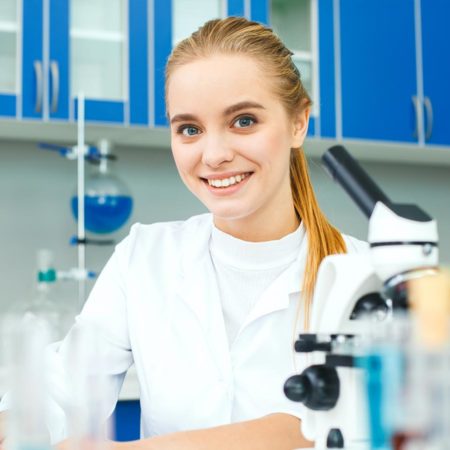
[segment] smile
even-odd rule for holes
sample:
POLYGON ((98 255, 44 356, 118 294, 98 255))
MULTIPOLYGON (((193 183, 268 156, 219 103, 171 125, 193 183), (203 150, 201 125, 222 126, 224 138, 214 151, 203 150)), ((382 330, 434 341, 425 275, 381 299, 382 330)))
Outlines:
POLYGON ((218 179, 208 179, 207 181, 209 185, 218 188, 222 188, 231 186, 237 184, 241 182, 247 177, 251 174, 249 173, 244 173, 239 175, 228 177, 230 178, 218 179))

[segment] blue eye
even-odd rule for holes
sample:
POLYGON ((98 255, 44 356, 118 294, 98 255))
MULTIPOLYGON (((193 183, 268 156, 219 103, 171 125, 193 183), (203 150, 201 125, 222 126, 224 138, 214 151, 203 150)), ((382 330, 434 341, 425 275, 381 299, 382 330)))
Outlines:
POLYGON ((253 117, 246 116, 242 116, 235 121, 234 124, 237 128, 246 128, 256 123, 255 119, 251 118, 253 117))
POLYGON ((199 133, 199 129, 197 127, 189 125, 184 125, 186 126, 182 126, 176 131, 180 134, 182 134, 185 136, 194 136, 198 134, 199 133))

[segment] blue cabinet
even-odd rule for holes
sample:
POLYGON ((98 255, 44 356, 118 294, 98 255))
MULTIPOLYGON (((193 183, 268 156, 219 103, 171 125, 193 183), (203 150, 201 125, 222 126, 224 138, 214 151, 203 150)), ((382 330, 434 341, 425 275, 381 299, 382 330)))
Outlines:
POLYGON ((23 12, 22 28, 23 32, 22 38, 23 42, 22 53, 22 115, 26 118, 42 118, 44 103, 44 76, 43 53, 43 0, 30 0, 25 6, 23 12))
POLYGON ((422 145, 431 144, 450 145, 450 132, 447 124, 450 119, 450 90, 448 83, 450 76, 449 40, 446 27, 450 19, 450 3, 445 0, 404 0, 400 1, 382 0, 341 0, 334 5, 339 9, 334 11, 339 27, 338 42, 335 41, 336 56, 340 65, 339 77, 336 81, 336 89, 340 89, 340 102, 337 106, 337 137, 409 143, 422 145))
POLYGON ((85 94, 85 116, 87 121, 137 125, 148 125, 148 105, 149 101, 148 76, 148 19, 147 0, 125 0, 107 5, 108 2, 91 2, 76 0, 53 0, 54 5, 53 12, 59 3, 59 11, 55 12, 55 18, 65 24, 59 28, 64 35, 65 48, 60 51, 65 61, 60 65, 68 64, 69 68, 64 74, 69 77, 68 81, 61 76, 62 84, 69 86, 69 120, 77 119, 77 98, 79 91, 85 94), (65 8, 60 5, 65 2, 65 8))
POLYGON ((414 6, 411 0, 401 1, 381 0, 374 1, 360 0, 340 0, 340 32, 341 94, 342 102, 342 137, 408 142, 413 142, 417 140, 415 117, 415 100, 417 96, 414 14, 414 6))
POLYGON ((422 36, 423 72, 424 129, 424 139, 427 144, 450 145, 450 38, 448 32, 448 28, 450 20, 450 2, 446 0, 421 0, 421 32, 422 36))
MULTIPOLYGON (((69 117, 69 103, 70 99, 69 80, 69 48, 70 44, 69 39, 69 7, 68 0, 50 0, 49 17, 49 27, 48 31, 49 43, 48 77, 48 115, 53 119, 67 120, 69 117)), ((32 33, 25 31, 28 39, 33 39, 32 33)))
POLYGON ((84 92, 86 100, 85 114, 88 121, 138 125, 149 125, 148 20, 147 0, 124 0, 110 5, 106 2, 88 2, 84 0, 28 0, 23 2, 16 25, 21 32, 21 52, 16 51, 21 81, 14 94, 0 92, 0 115, 29 120, 60 121, 72 121, 76 119, 77 103, 76 98, 79 92, 84 92), (114 14, 113 5, 117 10, 114 14))
MULTIPOLYGON (((21 3, 23 7, 16 25, 21 34, 22 49, 17 58, 21 81, 15 92, 3 92, 0 78, 0 116, 14 117, 18 119, 72 122, 77 118, 77 95, 82 91, 85 97, 85 115, 87 122, 95 122, 156 127, 167 127, 164 97, 164 74, 166 62, 173 46, 173 19, 175 0, 123 0, 111 3, 104 0, 27 0, 21 3), (121 8, 118 14, 114 8, 121 8)), ((267 23, 269 15, 269 0, 229 0, 221 15, 246 15, 252 19, 267 23)), ((16 0, 4 0, 17 5, 16 0)))
POLYGON ((122 400, 117 403, 114 413, 113 412, 115 427, 114 440, 122 442, 137 440, 140 438, 140 405, 139 400, 122 400))
POLYGON ((336 137, 336 108, 335 99, 336 95, 335 76, 335 71, 336 65, 334 47, 334 17, 333 0, 320 0, 318 6, 318 20, 319 46, 318 50, 319 56, 319 81, 320 103, 320 125, 318 133, 321 137, 332 138, 336 137))

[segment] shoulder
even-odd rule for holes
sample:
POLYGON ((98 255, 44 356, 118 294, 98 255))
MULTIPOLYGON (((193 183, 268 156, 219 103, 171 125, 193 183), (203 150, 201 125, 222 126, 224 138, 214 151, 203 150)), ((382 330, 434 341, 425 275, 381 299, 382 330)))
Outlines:
POLYGON ((370 250, 369 244, 365 241, 363 241, 351 236, 343 234, 343 237, 347 247, 347 253, 366 253, 370 250))
POLYGON ((180 221, 161 222, 150 224, 146 224, 136 223, 131 227, 129 235, 116 246, 116 252, 128 259, 138 254, 143 255, 157 255, 161 257, 172 252, 179 254, 185 252, 186 248, 195 244, 199 244, 204 240, 208 240, 211 232, 212 222, 212 216, 208 212, 207 214, 197 215, 186 220, 180 221))

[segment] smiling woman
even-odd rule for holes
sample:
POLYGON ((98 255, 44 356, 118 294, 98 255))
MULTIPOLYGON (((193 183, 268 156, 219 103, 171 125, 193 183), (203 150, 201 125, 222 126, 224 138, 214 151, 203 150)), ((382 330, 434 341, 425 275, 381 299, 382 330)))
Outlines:
POLYGON ((191 192, 199 198, 213 214, 215 225, 223 231, 243 240, 254 241, 279 239, 297 229, 299 224, 293 204, 289 176, 290 149, 301 144, 307 129, 307 109, 302 110, 295 124, 288 116, 282 104, 272 92, 270 81, 250 57, 239 55, 219 55, 203 58, 177 68, 170 77, 167 92, 167 102, 172 131, 172 149, 175 161, 181 177, 191 192), (238 175, 242 182, 229 185, 229 178, 238 175), (212 180, 213 188, 205 180, 212 180))
MULTIPOLYGON (((173 155, 180 175, 189 190, 211 211, 184 221, 133 226, 129 236, 118 246, 99 278, 74 328, 55 352, 55 366, 71 359, 73 336, 94 324, 99 331, 109 383, 108 410, 113 410, 125 372, 134 362, 140 385, 142 441, 111 445, 126 449, 194 450, 289 449, 310 446, 300 432, 302 409, 284 397, 282 387, 287 377, 294 372, 292 341, 294 331, 301 331, 307 323, 318 266, 328 254, 365 249, 365 245, 340 233, 330 225, 320 210, 313 192, 302 147, 307 130, 311 102, 302 85, 299 73, 291 59, 291 53, 270 29, 242 18, 231 18, 210 21, 176 46, 167 64, 166 95, 173 155)), ((50 425, 54 442, 65 437, 66 424, 57 422, 55 414, 50 425)), ((64 374, 64 366, 57 373, 64 374)))
POLYGON ((304 303, 304 322, 307 327, 311 301, 318 268, 323 258, 330 254, 346 252, 346 246, 341 234, 331 226, 319 208, 310 180, 305 157, 301 148, 307 131, 311 101, 302 84, 299 72, 291 58, 292 54, 271 30, 242 18, 229 18, 224 20, 212 20, 179 44, 170 56, 166 71, 166 103, 172 131, 172 150, 180 175, 188 187, 213 213, 215 226, 236 237, 249 241, 264 241, 278 239, 293 231, 301 221, 308 232, 308 242, 307 271, 303 279, 304 303), (220 192, 220 202, 216 200, 219 191, 215 189, 206 190, 200 181, 206 179, 221 180, 228 177, 229 170, 249 174, 242 189, 228 188, 220 192), (186 144, 191 150, 185 153, 186 144))

